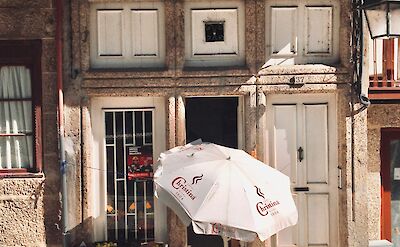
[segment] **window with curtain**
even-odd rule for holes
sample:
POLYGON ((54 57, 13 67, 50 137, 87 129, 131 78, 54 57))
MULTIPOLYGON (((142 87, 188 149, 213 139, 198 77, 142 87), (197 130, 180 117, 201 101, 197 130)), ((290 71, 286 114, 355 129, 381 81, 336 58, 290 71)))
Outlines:
POLYGON ((42 163, 41 124, 41 52, 41 40, 1 40, 0 43, 0 174, 27 173, 41 171, 42 163))
POLYGON ((32 96, 30 70, 23 66, 4 66, 0 68, 0 169, 27 168, 33 168, 33 147, 32 114, 32 96))

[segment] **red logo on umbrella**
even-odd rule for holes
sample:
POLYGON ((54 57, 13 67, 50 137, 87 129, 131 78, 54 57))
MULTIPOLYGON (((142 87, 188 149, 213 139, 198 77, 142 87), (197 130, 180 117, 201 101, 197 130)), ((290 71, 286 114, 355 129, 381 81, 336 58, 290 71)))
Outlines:
POLYGON ((222 225, 217 223, 213 223, 212 226, 212 233, 219 234, 221 231, 222 225))
POLYGON ((258 195, 264 199, 263 201, 259 202, 256 204, 256 208, 259 214, 263 216, 265 216, 269 214, 270 209, 280 204, 279 201, 275 201, 265 200, 265 196, 264 193, 262 193, 261 189, 256 186, 255 185, 257 195, 258 195))
POLYGON ((190 199, 194 200, 196 197, 193 193, 193 191, 190 185, 188 185, 185 178, 181 177, 176 177, 172 182, 172 187, 176 189, 177 190, 184 192, 190 199))

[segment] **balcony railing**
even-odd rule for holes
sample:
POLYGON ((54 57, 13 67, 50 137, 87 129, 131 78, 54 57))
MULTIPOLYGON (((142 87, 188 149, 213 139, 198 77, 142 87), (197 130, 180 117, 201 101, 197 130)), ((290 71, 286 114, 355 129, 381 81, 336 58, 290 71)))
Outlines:
POLYGON ((398 72, 399 70, 399 48, 400 44, 399 39, 388 39, 384 40, 370 40, 369 47, 371 54, 369 58, 369 76, 370 74, 369 96, 371 100, 400 100, 400 76, 398 72))

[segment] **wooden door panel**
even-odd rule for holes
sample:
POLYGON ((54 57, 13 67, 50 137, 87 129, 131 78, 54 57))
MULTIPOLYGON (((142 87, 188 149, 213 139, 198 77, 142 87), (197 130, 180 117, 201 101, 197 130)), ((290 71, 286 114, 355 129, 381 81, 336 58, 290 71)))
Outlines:
MULTIPOLYGON (((273 246, 286 247, 298 247, 298 225, 296 225, 285 229, 279 232, 275 237, 276 245, 273 246)), ((293 198, 297 208, 299 208, 300 204, 299 201, 299 197, 297 194, 293 194, 293 198)))
MULTIPOLYGON (((271 113, 273 114, 273 144, 273 166, 286 175, 290 177, 293 186, 297 185, 298 178, 297 173, 297 156, 296 152, 297 148, 297 106, 294 104, 288 104, 286 105, 273 105, 271 113)), ((276 246, 283 247, 293 247, 298 246, 298 225, 288 228, 280 232, 276 236, 276 246)), ((298 208, 300 204, 298 195, 294 193, 293 197, 298 208)))
POLYGON ((328 184, 328 133, 327 110, 327 105, 323 104, 316 105, 306 105, 304 106, 305 146, 305 154, 306 176, 307 184, 328 184))
POLYGON ((268 143, 271 156, 270 164, 287 175, 291 178, 294 197, 298 209, 299 217, 298 224, 294 227, 286 229, 278 233, 272 242, 272 246, 281 247, 336 246, 338 233, 337 214, 336 177, 336 158, 334 143, 335 139, 334 134, 335 125, 334 104, 332 99, 304 96, 271 96, 267 113, 267 118, 269 129, 272 134, 268 143), (304 191, 294 191, 298 187, 303 187, 304 191), (301 155, 301 148, 305 152, 301 155))
POLYGON ((274 156, 274 160, 275 168, 291 178, 292 185, 297 183, 297 167, 296 162, 297 158, 296 154, 297 146, 297 115, 296 105, 273 105, 274 123, 274 148, 274 156))
POLYGON ((329 202, 329 194, 307 194, 307 213, 308 233, 307 246, 329 246, 330 244, 329 231, 330 233, 329 202))

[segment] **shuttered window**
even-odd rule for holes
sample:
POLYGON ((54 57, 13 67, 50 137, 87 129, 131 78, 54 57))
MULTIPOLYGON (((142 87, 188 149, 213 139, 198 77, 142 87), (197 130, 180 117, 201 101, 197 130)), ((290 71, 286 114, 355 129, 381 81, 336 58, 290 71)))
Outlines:
POLYGON ((340 7, 338 1, 334 0, 326 1, 314 0, 305 2, 301 2, 290 0, 282 2, 276 2, 266 1, 266 62, 265 66, 270 65, 290 65, 315 63, 334 64, 339 62, 339 40, 340 18, 340 7))
POLYGON ((165 54, 164 33, 164 15, 163 3, 159 2, 143 3, 134 2, 136 3, 96 3, 91 5, 90 28, 90 49, 91 67, 96 68, 119 68, 152 67, 158 67, 163 66, 165 54))

